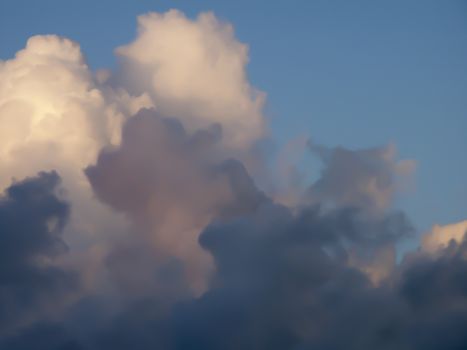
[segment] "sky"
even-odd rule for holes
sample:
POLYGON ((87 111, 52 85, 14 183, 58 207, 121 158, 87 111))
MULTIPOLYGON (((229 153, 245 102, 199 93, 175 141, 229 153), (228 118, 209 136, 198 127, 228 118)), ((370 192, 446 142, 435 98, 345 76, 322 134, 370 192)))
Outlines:
POLYGON ((464 281, 467 269, 467 163, 464 156, 467 149, 467 1, 399 0, 380 2, 366 0, 260 1, 44 1, 4 0, 0 4, 0 350, 37 348, 50 350, 187 349, 462 349, 466 348, 467 290, 464 281))

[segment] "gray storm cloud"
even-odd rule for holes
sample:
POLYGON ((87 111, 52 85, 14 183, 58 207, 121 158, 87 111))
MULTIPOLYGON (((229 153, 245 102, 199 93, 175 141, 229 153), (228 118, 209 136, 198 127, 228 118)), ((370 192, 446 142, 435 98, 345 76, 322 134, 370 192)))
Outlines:
MULTIPOLYGON (((356 150, 299 142, 290 152, 306 147, 323 163, 316 181, 277 193, 261 186, 283 175, 267 174, 267 160, 259 157, 254 144, 268 135, 263 109, 265 94, 250 85, 246 72, 248 47, 236 39, 232 26, 217 19, 213 13, 204 13, 192 20, 174 9, 164 14, 152 13, 138 17, 138 37, 115 50, 120 64, 114 71, 91 72, 77 43, 53 35, 32 37, 15 57, 0 63, 0 188, 3 192, 0 203, 0 349, 95 350, 118 349, 324 349, 466 349, 467 310, 467 247, 465 222, 433 228, 422 240, 420 248, 396 259, 398 244, 416 233, 406 214, 394 208, 393 200, 415 168, 413 160, 398 160, 394 145, 356 150)), ((278 166, 286 169, 293 160, 289 159, 278 166)))

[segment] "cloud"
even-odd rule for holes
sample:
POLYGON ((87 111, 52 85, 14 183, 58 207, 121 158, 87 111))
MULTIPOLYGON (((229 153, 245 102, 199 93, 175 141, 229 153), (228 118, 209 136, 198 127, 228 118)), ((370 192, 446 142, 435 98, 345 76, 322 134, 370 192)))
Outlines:
POLYGON ((49 173, 39 173, 37 177, 31 178, 12 184, 0 199, 0 303, 0 324, 1 334, 19 325, 29 322, 40 315, 54 312, 63 300, 72 296, 79 285, 78 275, 72 271, 68 271, 53 263, 57 256, 65 253, 67 248, 61 237, 65 225, 69 216, 69 205, 55 194, 60 179, 56 172, 49 173))
MULTIPOLYGON (((350 265, 350 252, 354 246, 369 249, 385 238, 388 227, 399 222, 393 218, 379 222, 369 222, 352 210, 324 211, 318 207, 310 207, 297 214, 292 214, 288 208, 273 204, 266 204, 250 215, 226 222, 213 223, 200 236, 200 244, 214 256, 217 268, 209 291, 199 299, 181 306, 176 312, 177 348, 182 349, 190 345, 197 349, 248 349, 340 348, 338 344, 346 334, 339 318, 350 316, 354 307, 357 331, 364 334, 356 334, 345 342, 347 348, 378 348, 378 342, 383 343, 384 338, 378 339, 377 328, 391 322, 390 307, 384 304, 364 273, 350 265), (388 312, 371 326, 364 316, 376 316, 371 314, 357 315, 357 304, 368 311, 381 302, 384 308, 378 307, 379 312, 388 312), (374 341, 375 347, 366 346, 374 341), (376 226, 379 230, 374 232, 376 226)), ((398 226, 397 232, 404 233, 405 226, 398 226)))
POLYGON ((415 170, 415 161, 409 160, 397 161, 395 155, 396 151, 394 145, 383 147, 364 149, 353 151, 342 147, 330 148, 316 144, 310 141, 308 145, 312 153, 316 155, 324 163, 324 168, 320 177, 309 189, 309 195, 312 201, 323 202, 332 205, 344 205, 361 207, 370 211, 381 212, 388 208, 398 187, 398 178, 409 175, 415 170))
MULTIPOLYGON (((63 181, 62 185, 74 207, 66 233, 71 245, 84 245, 89 236, 95 236, 106 230, 110 230, 109 223, 118 222, 117 226, 121 224, 116 217, 107 211, 94 199, 89 185, 83 173, 83 168, 95 161, 100 148, 117 142, 121 132, 121 125, 127 112, 122 106, 124 99, 129 105, 136 103, 133 99, 104 88, 97 81, 87 65, 78 44, 68 39, 52 35, 32 36, 27 42, 26 47, 18 52, 14 58, 0 62, 0 162, 2 169, 0 176, 0 190, 5 189, 13 179, 19 179, 33 175, 42 170, 50 171, 55 170, 60 173, 63 181)), ((133 108, 128 106, 128 112, 133 108)))
POLYGON ((246 75, 247 47, 236 39, 231 26, 218 20, 212 13, 202 13, 195 20, 191 20, 177 10, 172 10, 163 14, 151 13, 138 17, 138 36, 133 42, 116 50, 122 65, 122 80, 132 93, 148 92, 159 112, 165 116, 178 117, 185 127, 190 131, 205 127, 213 123, 218 123, 222 126, 226 144, 234 148, 244 148, 262 136, 265 128, 262 110, 265 97, 263 93, 250 86, 246 75))
MULTIPOLYGON (((415 169, 416 163, 412 160, 398 160, 396 156, 396 150, 394 145, 354 150, 350 150, 343 147, 331 148, 317 144, 309 140, 307 144, 309 149, 323 164, 320 177, 308 187, 306 191, 302 189, 302 200, 306 203, 318 203, 327 208, 351 207, 360 209, 365 215, 379 217, 384 216, 392 207, 395 196, 404 190, 415 169)), ((393 240, 387 244, 381 244, 370 253, 353 255, 351 259, 354 266, 366 272, 374 283, 378 284, 390 274, 396 265, 396 248, 393 240)), ((413 231, 408 223, 406 231, 413 231)))
POLYGON ((389 215, 384 219, 372 219, 353 210, 342 209, 330 211, 314 206, 294 214, 286 207, 265 201, 258 207, 238 217, 217 220, 207 227, 200 236, 200 245, 213 256, 216 268, 207 291, 202 296, 179 301, 170 308, 165 307, 164 298, 156 294, 133 303, 95 334, 96 349, 124 349, 134 345, 138 349, 161 347, 168 349, 364 349, 436 349, 443 345, 450 349, 462 348, 466 341, 464 326, 466 318, 467 295, 464 281, 456 277, 464 275, 466 266, 465 243, 453 246, 438 257, 415 253, 405 260, 381 286, 374 286, 365 273, 351 264, 349 252, 356 247, 369 249, 390 238, 385 232, 405 232, 407 228, 396 216, 389 215))
POLYGON ((254 144, 265 135, 266 127, 262 111, 265 95, 250 86, 246 75, 247 47, 235 38, 232 27, 207 12, 192 20, 174 9, 164 14, 152 13, 139 17, 139 33, 133 42, 117 49, 120 65, 115 71, 90 72, 77 43, 53 35, 32 37, 15 58, 0 62, 0 187, 6 191, 0 201, 0 349, 94 350, 119 349, 368 349, 465 349, 467 313, 467 259, 464 223, 436 227, 424 238, 421 249, 406 253, 398 262, 396 246, 414 230, 405 213, 393 209, 393 198, 415 166, 413 161, 397 159, 394 145, 358 150, 325 147, 309 142, 307 147, 324 163, 320 177, 306 189, 292 164, 305 145, 303 137, 290 144, 278 164, 295 192, 280 198, 257 187, 277 178, 274 173, 266 181, 251 169, 268 167, 255 153, 254 144))
POLYGON ((430 232, 426 233, 423 237, 422 244, 422 248, 427 251, 432 252, 445 248, 453 241, 458 243, 462 242, 467 231, 467 220, 443 226, 439 225, 434 225, 430 232))
POLYGON ((80 345, 79 341, 75 340, 73 336, 68 333, 64 328, 59 325, 51 323, 45 324, 38 324, 29 328, 25 331, 19 334, 0 340, 0 348, 3 349, 16 350, 31 349, 31 348, 43 350, 84 350, 85 348, 80 345))
POLYGON ((238 215, 257 205, 265 198, 256 188, 242 164, 232 159, 224 159, 221 142, 222 138, 220 127, 215 124, 205 129, 201 129, 189 134, 177 119, 161 117, 155 109, 143 109, 126 123, 123 129, 121 146, 117 148, 101 152, 96 165, 87 168, 86 173, 95 192, 100 199, 114 209, 128 214, 136 228, 155 249, 152 253, 161 259, 176 258, 182 261, 196 289, 202 288, 204 276, 209 270, 209 259, 197 243, 199 233, 213 218, 238 215))
POLYGON ((443 347, 450 349, 462 349, 467 343, 467 336, 463 330, 467 317, 467 285, 464 277, 467 272, 467 240, 457 242, 453 241, 451 245, 436 254, 427 254, 423 251, 407 256, 399 271, 401 277, 397 279, 398 292, 410 306, 412 323, 409 335, 412 342, 416 344, 416 349, 436 349, 443 347))
POLYGON ((79 170, 94 159, 99 149, 108 142, 109 133, 106 126, 104 97, 95 84, 78 45, 70 40, 52 35, 47 36, 35 36, 29 39, 25 48, 17 53, 15 58, 0 63, 0 158, 5 170, 0 179, 0 186, 6 186, 13 177, 22 178, 43 169, 62 169, 69 172, 71 167, 79 170))

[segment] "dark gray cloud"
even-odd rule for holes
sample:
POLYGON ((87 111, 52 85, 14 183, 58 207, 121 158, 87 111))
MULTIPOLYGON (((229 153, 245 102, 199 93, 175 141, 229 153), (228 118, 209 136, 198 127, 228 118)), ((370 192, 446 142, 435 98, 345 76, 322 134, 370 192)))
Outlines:
POLYGON ((382 240, 374 231, 376 227, 385 239, 384 230, 406 232, 408 227, 398 214, 388 215, 384 218, 370 219, 354 210, 343 209, 328 211, 315 206, 294 214, 288 208, 268 202, 248 214, 233 218, 216 220, 200 235, 200 244, 213 255, 216 267, 207 292, 198 298, 190 298, 178 302, 168 311, 157 296, 132 304, 99 333, 97 349, 125 349, 133 343, 136 349, 164 348, 169 349, 440 349, 461 349, 466 345, 465 329, 467 294, 463 280, 467 263, 465 256, 467 243, 460 245, 453 244, 449 250, 436 257, 416 253, 408 258, 381 285, 374 285, 362 271, 352 266, 348 253, 355 246, 370 250, 382 240))
POLYGON ((210 291, 201 298, 180 308, 177 315, 179 348, 220 349, 464 349, 467 343, 465 328, 467 316, 467 240, 460 244, 454 243, 437 257, 420 252, 412 254, 395 270, 393 275, 378 286, 373 285, 363 273, 350 265, 346 253, 355 245, 366 247, 373 246, 380 236, 367 235, 376 226, 382 234, 387 226, 402 233, 407 230, 407 225, 396 216, 390 215, 378 223, 364 221, 353 211, 323 212, 316 207, 293 216, 286 209, 272 205, 262 208, 251 217, 212 225, 202 234, 199 242, 215 256, 217 270, 210 291))
MULTIPOLYGON (((391 263, 388 272, 376 284, 365 268, 382 249, 392 247, 414 230, 403 213, 378 208, 378 216, 371 208, 376 205, 373 190, 380 194, 394 187, 394 162, 387 150, 352 151, 320 149, 325 165, 322 178, 311 188, 312 204, 294 208, 277 204, 258 189, 240 161, 228 157, 219 143, 223 135, 218 125, 189 134, 176 119, 161 118, 154 110, 142 110, 125 124, 120 147, 102 151, 95 165, 86 169, 86 174, 98 198, 115 210, 124 213, 133 223, 127 235, 108 242, 104 263, 111 282, 106 288, 90 289, 52 321, 44 316, 18 326, 17 330, 0 336, 0 349, 96 350, 151 349, 182 350, 204 349, 388 350, 465 349, 467 313, 467 242, 455 243, 433 255, 422 251, 409 253, 399 264, 391 263), (208 277, 203 292, 197 295, 192 291, 191 268, 199 262, 197 253, 207 255, 211 264, 204 277, 208 277), (187 236, 179 234, 188 228, 197 228, 187 236), (188 250, 176 250, 189 241, 188 250)), ((54 173, 42 173, 37 177, 17 183, 8 189, 0 205, 1 253, 1 314, 4 324, 21 318, 49 297, 59 299, 72 294, 77 284, 76 275, 50 264, 42 264, 67 251, 61 236, 70 208, 54 194, 60 178, 54 173)))
POLYGON ((54 265, 54 258, 65 252, 67 248, 62 239, 61 235, 68 218, 70 209, 68 204, 57 196, 55 192, 60 181, 58 174, 54 172, 47 173, 43 172, 33 178, 29 178, 11 185, 0 199, 0 330, 0 334, 8 331, 19 325, 30 322, 44 313, 44 308, 50 311, 60 305, 60 300, 77 287, 78 283, 77 277, 74 272, 67 271, 54 265))
POLYGON ((28 349, 43 350, 84 350, 85 348, 78 340, 63 327, 57 324, 43 322, 35 324, 19 333, 6 338, 0 339, 0 349, 11 350, 24 350, 28 349))
MULTIPOLYGON (((217 268, 210 290, 200 299, 180 307, 177 311, 176 323, 178 348, 183 349, 195 344, 195 349, 293 349, 297 348, 338 349, 373 349, 387 342, 377 332, 390 324, 396 310, 379 290, 375 289, 364 274, 350 265, 348 252, 354 245, 372 247, 380 238, 368 231, 382 223, 363 222, 355 211, 342 210, 327 213, 318 207, 312 207, 294 216, 287 208, 275 205, 266 205, 250 216, 224 223, 216 223, 207 228, 200 238, 201 244, 214 255, 217 268), (348 332, 347 327, 355 325, 355 332, 348 332), (376 318, 378 312, 384 312, 385 316, 376 318), (346 318, 345 325, 341 318, 346 318)), ((398 230, 406 230, 403 225, 398 230)), ((386 219, 386 224, 393 219, 386 219)))

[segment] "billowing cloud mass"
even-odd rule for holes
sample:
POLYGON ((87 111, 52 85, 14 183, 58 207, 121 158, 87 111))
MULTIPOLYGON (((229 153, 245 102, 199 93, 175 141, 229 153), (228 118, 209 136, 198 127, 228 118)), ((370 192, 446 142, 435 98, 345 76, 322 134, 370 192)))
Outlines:
POLYGON ((77 209, 73 211, 71 221, 66 231, 86 233, 90 235, 96 235, 101 222, 105 222, 109 215, 96 201, 92 200, 93 195, 82 170, 96 158, 101 147, 117 143, 121 133, 120 128, 125 117, 138 102, 138 98, 126 97, 128 108, 122 108, 119 101, 125 99, 125 95, 121 98, 109 88, 101 89, 96 79, 88 67, 78 44, 68 39, 50 35, 33 37, 28 40, 25 48, 17 53, 15 58, 0 62, 0 162, 2 171, 0 173, 0 190, 5 189, 13 179, 19 179, 36 174, 40 171, 57 171, 62 178, 68 195, 77 209))
MULTIPOLYGON (((242 164, 236 160, 223 158, 221 144, 221 127, 216 123, 207 128, 198 130, 189 134, 178 119, 161 117, 154 109, 143 109, 131 118, 123 128, 122 143, 118 149, 104 150, 100 155, 96 165, 87 168, 86 173, 97 196, 116 210, 126 213, 131 219, 135 227, 147 244, 153 245, 159 259, 163 261, 176 258, 184 262, 187 276, 194 288, 198 290, 202 289, 210 265, 209 258, 198 244, 198 237, 202 229, 216 217, 227 217, 247 212, 256 206, 263 196, 255 187, 242 164)), ((135 273, 130 271, 134 279, 135 273)))
MULTIPOLYGON (((164 14, 154 13, 139 16, 137 38, 115 50, 120 63, 114 70, 91 72, 77 43, 53 35, 32 37, 15 57, 0 63, 0 206, 0 350, 230 349, 313 349, 404 350, 465 349, 467 345, 467 259, 466 222, 436 227, 422 237, 420 248, 401 254, 397 247, 418 234, 406 214, 394 207, 394 199, 416 167, 413 160, 399 160, 393 145, 356 150, 318 145, 303 138, 291 145, 292 151, 305 147, 323 163, 315 182, 304 181, 276 192, 263 187, 283 175, 265 174, 270 164, 259 156, 254 145, 268 134, 262 110, 265 94, 251 86, 246 74, 247 46, 236 39, 232 27, 208 12, 191 19, 175 9, 164 14)), ((285 163, 279 158, 279 168, 287 167, 295 161, 288 158, 285 163)))
POLYGON ((215 122, 223 126, 224 140, 229 147, 240 148, 247 146, 264 133, 264 123, 261 112, 265 94, 250 86, 246 76, 247 47, 235 39, 232 27, 228 24, 220 22, 212 13, 202 13, 194 21, 187 19, 180 11, 172 10, 164 14, 152 13, 138 17, 138 36, 134 42, 118 48, 117 53, 122 62, 123 79, 133 93, 147 92, 163 115, 179 118, 189 130, 205 127, 215 122))

